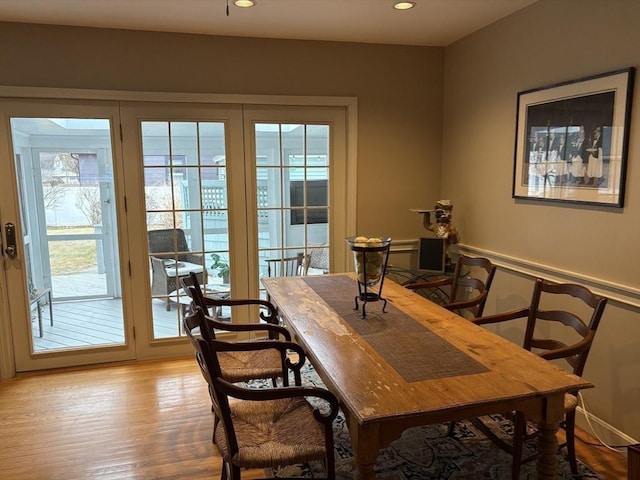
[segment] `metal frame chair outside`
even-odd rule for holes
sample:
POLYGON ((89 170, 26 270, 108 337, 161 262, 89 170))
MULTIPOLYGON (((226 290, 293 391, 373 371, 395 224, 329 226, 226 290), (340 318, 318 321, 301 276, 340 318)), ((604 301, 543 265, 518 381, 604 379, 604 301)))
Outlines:
POLYGON ((269 259, 265 260, 267 267, 267 277, 288 276, 300 276, 307 275, 309 268, 311 258, 311 254, 305 254, 301 252, 295 256, 282 258, 269 259))

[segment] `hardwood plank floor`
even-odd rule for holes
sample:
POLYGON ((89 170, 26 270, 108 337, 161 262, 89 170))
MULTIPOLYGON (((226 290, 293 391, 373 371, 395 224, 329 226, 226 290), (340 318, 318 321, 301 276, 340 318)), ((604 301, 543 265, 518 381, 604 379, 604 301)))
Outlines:
MULTIPOLYGON (((22 374, 13 379, 0 383, 0 478, 13 480, 56 479, 72 480, 79 479, 169 479, 208 480, 220 478, 220 461, 211 442, 212 421, 206 387, 193 358, 189 358, 70 369, 51 372, 22 374)), ((627 474, 626 456, 598 447, 593 447, 578 441, 577 446, 579 457, 607 479, 625 479, 627 474)), ((264 473, 259 469, 242 474, 247 480, 258 478, 264 473)), ((580 438, 588 438, 585 432, 579 431, 580 438)))

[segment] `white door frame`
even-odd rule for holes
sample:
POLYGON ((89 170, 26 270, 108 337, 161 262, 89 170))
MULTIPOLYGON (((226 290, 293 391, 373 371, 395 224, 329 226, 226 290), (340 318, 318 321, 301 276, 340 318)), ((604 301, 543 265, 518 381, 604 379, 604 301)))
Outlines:
MULTIPOLYGON (((2 256, 3 275, 0 275, 1 287, 7 300, 3 302, 3 313, 7 312, 6 318, 2 318, 2 330, 8 329, 9 335, 3 337, 0 345, 3 376, 6 370, 4 366, 7 354, 13 355, 10 364, 14 373, 18 365, 22 369, 66 367, 72 365, 130 360, 135 358, 135 346, 133 342, 133 326, 127 319, 131 318, 131 303, 133 295, 123 295, 123 314, 125 343, 71 351, 33 352, 29 328, 24 328, 24 322, 31 318, 28 292, 22 291, 23 295, 15 295, 21 291, 19 285, 26 285, 25 254, 22 241, 17 241, 18 255, 14 260, 6 255, 2 256), (7 299, 8 285, 13 285, 12 296, 7 299)), ((120 121, 118 103, 113 101, 90 102, 69 100, 61 102, 44 99, 37 101, 17 99, 2 99, 3 109, 0 118, 0 155, 5 173, 0 180, 0 194, 3 200, 2 227, 8 222, 16 223, 16 236, 21 239, 22 233, 14 157, 10 120, 14 117, 81 118, 101 118, 109 120, 114 183, 118 184, 123 179, 120 139, 118 134, 120 121)), ((118 232, 119 237, 121 270, 126 271, 123 267, 123 259, 129 258, 125 229, 126 213, 123 201, 116 201, 120 222, 118 232)), ((87 329, 91 328, 90 319, 87 319, 87 329)))
MULTIPOLYGON (((346 148, 347 162, 345 199, 347 207, 344 219, 344 230, 350 234, 355 233, 356 197, 357 122, 357 99, 353 97, 278 96, 266 95, 232 95, 189 93, 135 92, 129 91, 92 90, 56 88, 0 86, 0 104, 6 99, 14 100, 20 99, 37 104, 53 98, 63 107, 75 99, 86 105, 94 104, 98 101, 117 101, 179 103, 197 103, 285 106, 331 106, 344 108, 346 120, 346 148)), ((10 378, 15 374, 13 339, 10 322, 9 303, 7 296, 7 283, 17 278, 23 280, 20 276, 16 277, 10 262, 4 254, 0 262, 4 274, 0 276, 0 380, 10 378)), ((13 189, 16 184, 12 158, 8 158, 5 146, 9 139, 3 138, 10 130, 1 124, 2 130, 0 137, 0 160, 10 162, 10 174, 2 176, 0 180, 0 188, 7 192, 12 199, 17 198, 13 189)), ((19 211, 17 204, 12 200, 2 204, 0 211, 0 222, 3 226, 14 213, 19 211)), ((350 260, 344 250, 343 254, 334 257, 334 271, 350 270, 350 260)), ((132 305, 125 305, 125 316, 130 315, 133 309, 132 305)), ((120 155, 121 148, 114 148, 114 154, 120 155)), ((121 255, 129 256, 130 252, 121 251, 121 255)), ((126 236, 128 232, 120 232, 119 235, 126 236)), ((120 244, 130 244, 126 240, 120 244)))

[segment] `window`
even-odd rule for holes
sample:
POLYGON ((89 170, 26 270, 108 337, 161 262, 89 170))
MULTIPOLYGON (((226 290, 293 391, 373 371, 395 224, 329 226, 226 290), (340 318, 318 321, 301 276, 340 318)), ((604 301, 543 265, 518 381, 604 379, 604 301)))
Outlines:
POLYGON ((308 181, 291 181, 290 185, 291 217, 291 225, 301 225, 305 224, 305 212, 304 207, 324 207, 320 209, 307 208, 306 213, 307 215, 306 224, 315 224, 328 223, 328 189, 327 180, 310 180, 308 181))

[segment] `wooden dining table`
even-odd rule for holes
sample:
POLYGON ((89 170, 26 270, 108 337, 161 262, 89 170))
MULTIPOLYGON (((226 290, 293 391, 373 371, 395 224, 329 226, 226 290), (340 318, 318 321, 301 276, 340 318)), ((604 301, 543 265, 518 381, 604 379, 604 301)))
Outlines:
POLYGON ((338 397, 347 422, 355 460, 355 480, 375 479, 374 468, 379 451, 398 438, 408 428, 519 410, 539 425, 537 471, 537 479, 556 479, 558 468, 556 455, 558 447, 556 433, 564 414, 564 393, 572 390, 590 388, 592 384, 443 308, 387 279, 380 294, 389 301, 384 313, 381 302, 368 303, 366 319, 355 308, 355 298, 358 292, 354 273, 299 277, 277 277, 261 279, 283 322, 306 352, 310 361, 328 389, 338 397))

